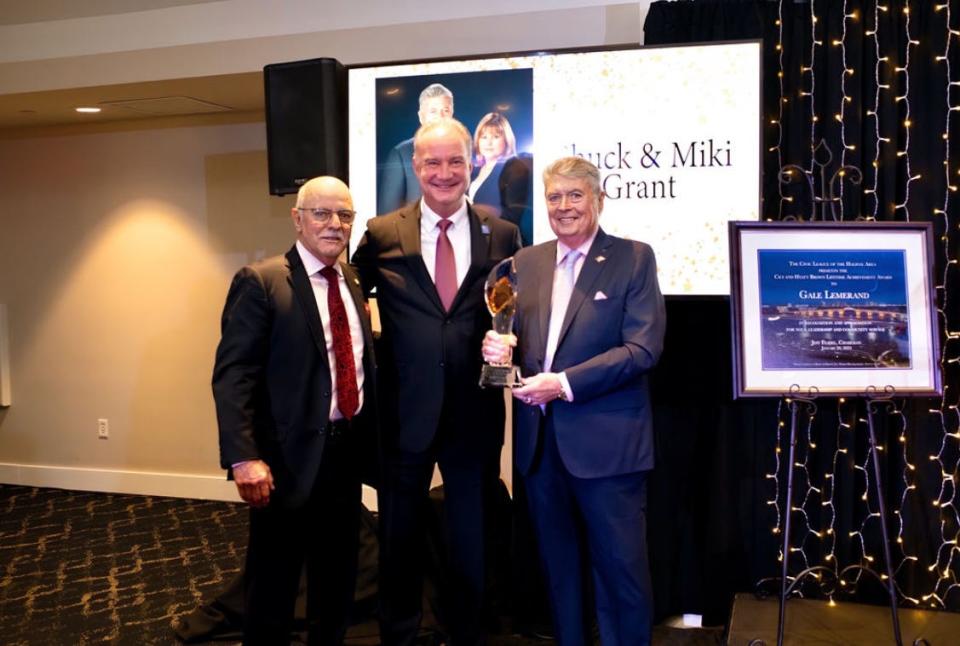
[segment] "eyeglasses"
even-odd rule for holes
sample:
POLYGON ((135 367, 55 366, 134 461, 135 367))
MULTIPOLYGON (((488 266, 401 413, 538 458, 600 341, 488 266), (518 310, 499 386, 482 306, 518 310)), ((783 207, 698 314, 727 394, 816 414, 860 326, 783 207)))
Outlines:
POLYGON ((316 208, 303 208, 297 207, 297 211, 309 213, 319 224, 325 224, 329 222, 334 214, 336 214, 341 224, 346 225, 352 224, 356 216, 356 211, 345 209, 334 211, 335 210, 316 208))
POLYGON ((549 205, 553 207, 560 206, 564 197, 566 197, 567 203, 573 206, 578 206, 584 202, 588 196, 583 192, 578 190, 574 190, 567 193, 551 193, 546 196, 546 200, 549 205))

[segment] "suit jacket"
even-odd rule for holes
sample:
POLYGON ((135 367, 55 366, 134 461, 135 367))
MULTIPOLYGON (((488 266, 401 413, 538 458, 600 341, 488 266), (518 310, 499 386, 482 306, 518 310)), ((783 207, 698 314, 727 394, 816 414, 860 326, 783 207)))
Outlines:
MULTIPOLYGON (((528 155, 523 155, 498 160, 490 174, 474 194, 473 203, 492 207, 500 217, 517 225, 520 229, 523 246, 529 245, 532 240, 532 158, 528 155)), ((474 169, 474 179, 479 173, 479 169, 474 169)))
MULTIPOLYGON (((322 323, 313 291, 296 246, 282 256, 276 256, 243 268, 233 278, 222 317, 222 337, 217 350, 213 378, 213 388, 219 427, 221 466, 226 469, 243 460, 260 459, 270 465, 276 488, 273 494, 284 506, 295 507, 307 501, 321 463, 332 396, 332 381, 322 323)), ((376 370, 371 329, 357 275, 349 266, 341 263, 350 296, 343 295, 344 305, 357 307, 363 332, 364 401, 354 431, 365 434, 367 442, 374 436, 376 400, 376 370)))
POLYGON ((520 247, 518 228, 478 209, 467 207, 471 241, 471 264, 448 313, 444 309, 420 252, 420 202, 386 215, 368 220, 367 229, 353 257, 366 291, 375 290, 382 326, 380 366, 381 422, 384 447, 417 453, 427 449, 435 438, 443 411, 455 444, 469 450, 494 449, 503 444, 503 399, 501 391, 481 389, 478 384, 482 365, 481 342, 492 322, 484 301, 484 283, 494 264, 513 255, 520 247))
POLYGON ((385 159, 378 167, 377 202, 377 215, 386 214, 420 198, 421 192, 418 179, 412 168, 412 160, 414 149, 412 137, 399 143, 389 151, 385 159))
MULTIPOLYGON (((589 478, 618 475, 652 468, 654 459, 652 422, 647 375, 661 355, 665 325, 664 301, 658 286, 653 250, 644 243, 609 236, 600 229, 585 259, 562 325, 551 371, 566 373, 575 401, 553 401, 551 407, 559 453, 568 471, 576 477, 589 478)), ((556 260, 556 240, 521 250, 515 257, 519 293, 515 327, 518 340, 517 358, 522 374, 529 376, 543 371, 551 305, 551 288, 556 260)), ((515 410, 516 430, 515 444, 516 464, 522 473, 529 471, 536 451, 542 413, 539 407, 518 404, 515 410)))

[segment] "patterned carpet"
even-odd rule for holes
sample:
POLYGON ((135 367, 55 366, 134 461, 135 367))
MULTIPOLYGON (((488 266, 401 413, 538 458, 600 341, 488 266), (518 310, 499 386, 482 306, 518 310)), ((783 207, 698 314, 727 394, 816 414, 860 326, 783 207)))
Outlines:
MULTIPOLYGON (((199 604, 216 598, 240 571, 246 545, 247 513, 243 505, 220 502, 32 488, 0 484, 0 644, 7 646, 50 646, 107 643, 123 645, 178 645, 170 622, 193 611, 199 604)), ((711 646, 722 642, 722 629, 685 630, 657 626, 654 631, 654 646, 711 646)), ((375 620, 352 626, 347 642, 353 645, 378 643, 375 620)), ((490 646, 543 646, 551 641, 510 634, 490 636, 490 646)), ((438 643, 425 624, 422 645, 438 643)))
POLYGON ((246 544, 246 512, 241 505, 219 502, 67 491, 0 485, 0 642, 12 646, 104 643, 129 644, 175 644, 170 625, 173 618, 191 611, 203 599, 211 599, 240 568, 246 544))

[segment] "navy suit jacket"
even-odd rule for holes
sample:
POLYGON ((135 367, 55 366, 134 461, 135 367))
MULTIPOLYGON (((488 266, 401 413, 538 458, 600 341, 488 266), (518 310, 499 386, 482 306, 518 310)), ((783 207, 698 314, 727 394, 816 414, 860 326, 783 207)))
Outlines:
MULTIPOLYGON (((322 324, 314 292, 295 246, 283 256, 275 256, 242 268, 233 278, 222 316, 222 336, 216 354, 212 384, 219 426, 221 467, 229 470, 233 463, 259 458, 269 465, 275 481, 275 496, 286 508, 304 504, 312 489, 321 463, 332 396, 332 379, 322 324)), ((375 442, 376 375, 371 328, 358 278, 351 267, 341 263, 350 295, 342 294, 345 306, 357 307, 363 332, 364 400, 356 431, 375 442)), ((373 458, 376 446, 367 446, 373 458)))
POLYGON ((482 366, 481 343, 492 322, 485 305, 484 284, 493 265, 513 255, 521 246, 518 228, 479 209, 468 207, 471 244, 471 264, 448 313, 444 309, 420 252, 420 202, 386 215, 368 220, 367 229, 352 259, 368 292, 375 289, 382 325, 380 366, 381 425, 385 448, 421 453, 430 446, 440 424, 442 411, 453 437, 448 438, 451 445, 470 451, 497 451, 502 444, 504 419, 503 395, 499 390, 478 387, 482 366))
POLYGON ((422 197, 418 179, 412 167, 412 160, 414 149, 412 137, 399 143, 388 153, 385 160, 379 165, 378 172, 377 197, 377 214, 382 215, 400 208, 422 197))
MULTIPOLYGON (((585 259, 564 318, 551 372, 565 372, 575 399, 571 402, 556 400, 551 403, 557 446, 564 465, 572 475, 582 478, 604 477, 651 469, 654 461, 652 418, 649 399, 648 374, 661 355, 665 326, 664 301, 658 285, 654 253, 647 244, 607 235, 600 229, 585 259)), ((519 293, 515 327, 518 340, 517 357, 522 375, 531 376, 543 371, 557 243, 552 241, 521 250, 515 257, 519 293)), ((542 413, 539 407, 515 403, 515 451, 517 468, 525 474, 529 471, 536 452, 542 413)))
MULTIPOLYGON (((491 206, 498 216, 519 226, 523 245, 528 246, 532 241, 532 158, 528 155, 524 155, 498 160, 489 175, 475 193, 472 201, 476 205, 491 206)), ((475 178, 479 174, 479 170, 475 169, 473 176, 475 178)))

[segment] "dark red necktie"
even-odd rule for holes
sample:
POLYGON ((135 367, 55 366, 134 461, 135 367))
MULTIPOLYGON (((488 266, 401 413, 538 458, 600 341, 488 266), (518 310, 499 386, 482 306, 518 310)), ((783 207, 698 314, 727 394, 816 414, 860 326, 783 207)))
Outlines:
POLYGON ((442 217, 438 223, 440 230, 437 241, 436 250, 434 279, 438 294, 445 310, 449 311, 454 300, 457 290, 456 267, 454 252, 452 245, 447 235, 447 230, 451 224, 450 220, 442 217))
POLYGON ((327 300, 335 359, 337 406, 344 418, 351 419, 357 411, 359 402, 356 373, 349 322, 339 288, 339 275, 331 265, 321 269, 320 274, 328 281, 327 300))

